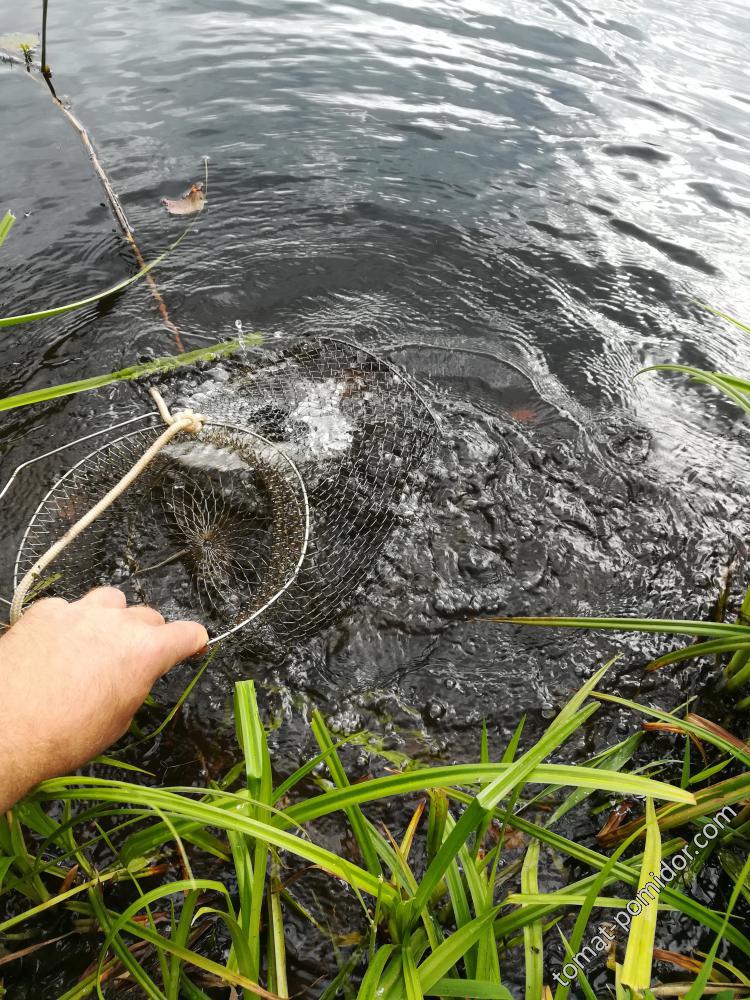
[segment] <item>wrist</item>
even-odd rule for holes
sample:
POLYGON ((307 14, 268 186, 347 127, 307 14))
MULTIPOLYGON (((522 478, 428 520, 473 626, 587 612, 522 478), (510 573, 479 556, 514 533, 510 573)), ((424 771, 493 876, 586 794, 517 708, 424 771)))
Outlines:
POLYGON ((34 726, 29 719, 25 718, 24 703, 26 695, 17 689, 17 685, 13 683, 15 673, 12 669, 16 650, 10 640, 10 635, 5 635, 0 642, 0 702, 3 706, 2 713, 3 722, 0 726, 0 814, 9 809, 21 798, 28 793, 41 778, 38 773, 34 726))
POLYGON ((35 782, 24 765, 18 752, 6 745, 0 737, 0 813, 6 812, 33 787, 35 782))

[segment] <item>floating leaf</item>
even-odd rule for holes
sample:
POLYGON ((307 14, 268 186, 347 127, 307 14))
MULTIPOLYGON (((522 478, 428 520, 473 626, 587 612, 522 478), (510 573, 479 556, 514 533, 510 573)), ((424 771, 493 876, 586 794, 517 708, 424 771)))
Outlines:
POLYGON ((205 204, 206 198, 204 191, 204 186, 202 181, 192 185, 188 192, 182 197, 178 199, 162 198, 161 202, 166 208, 169 213, 175 215, 187 215, 194 214, 202 210, 205 204))

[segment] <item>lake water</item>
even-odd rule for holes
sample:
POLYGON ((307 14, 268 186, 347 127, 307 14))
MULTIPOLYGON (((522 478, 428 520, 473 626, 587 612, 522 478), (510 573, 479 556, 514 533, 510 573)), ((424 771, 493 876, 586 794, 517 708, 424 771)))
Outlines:
MULTIPOLYGON (((749 14, 741 2, 490 0, 337 3, 312 0, 124 3, 51 0, 49 58, 58 92, 87 126, 147 259, 163 249, 182 229, 158 204, 202 178, 202 156, 210 157, 208 202, 191 235, 157 271, 159 287, 188 348, 234 337, 237 323, 263 333, 268 347, 322 335, 350 338, 384 353, 428 384, 444 421, 446 440, 427 471, 425 495, 403 510, 402 523, 366 595, 335 627, 276 663, 259 663, 236 651, 219 659, 194 695, 177 739, 152 751, 165 780, 194 776, 198 756, 223 762, 230 746, 232 681, 241 675, 259 678, 269 712, 286 722, 271 738, 280 770, 293 768, 307 749, 301 715, 315 702, 342 732, 369 726, 409 753, 421 746, 455 759, 476 754, 482 717, 496 751, 525 711, 534 733, 597 663, 623 649, 613 686, 670 707, 703 689, 711 667, 643 678, 644 658, 669 645, 662 639, 519 631, 469 620, 494 612, 699 616, 708 613, 718 594, 720 573, 737 558, 740 578, 748 529, 748 431, 737 409, 675 376, 634 374, 646 365, 671 361, 746 373, 750 340, 700 307, 700 299, 749 320, 750 157, 749 14)), ((66 301, 132 273, 132 262, 74 132, 23 70, 1 65, 0 116, 4 135, 0 203, 19 217, 2 254, 1 314, 66 301)), ((103 372, 175 350, 145 285, 101 307, 3 333, 2 396, 103 372)), ((3 481, 21 460, 148 406, 139 389, 124 386, 4 415, 0 432, 3 481)), ((0 522, 3 563, 8 568, 35 499, 58 466, 28 472, 0 522)), ((574 748, 583 754, 636 723, 604 714, 574 748)), ((37 15, 0 0, 0 32, 37 30, 37 15)), ((184 670, 159 690, 166 702, 185 685, 184 670)))

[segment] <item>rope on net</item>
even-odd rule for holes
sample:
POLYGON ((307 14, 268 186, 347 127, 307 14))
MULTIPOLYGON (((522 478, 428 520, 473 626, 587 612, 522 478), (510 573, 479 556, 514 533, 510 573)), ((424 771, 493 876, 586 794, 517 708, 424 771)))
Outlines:
POLYGON ((199 434, 203 428, 205 418, 191 409, 186 409, 172 415, 158 391, 152 387, 150 392, 160 414, 167 427, 123 477, 57 541, 33 564, 15 589, 10 610, 10 625, 14 624, 21 617, 27 596, 42 574, 59 555, 83 532, 109 508, 148 467, 164 448, 180 433, 199 434))

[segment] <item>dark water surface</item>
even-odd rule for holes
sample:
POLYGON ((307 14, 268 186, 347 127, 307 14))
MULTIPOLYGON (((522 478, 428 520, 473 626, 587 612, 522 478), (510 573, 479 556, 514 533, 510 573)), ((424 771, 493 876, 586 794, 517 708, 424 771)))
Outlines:
MULTIPOLYGON (((280 771, 290 771, 309 749, 304 722, 310 704, 320 704, 342 732, 371 726, 402 750, 425 746, 452 759, 476 755, 482 717, 497 750, 525 711, 534 733, 603 658, 624 649, 616 688, 671 707, 701 689, 707 675, 693 668, 644 680, 642 664, 665 640, 509 630, 468 620, 493 611, 701 616, 717 598, 719 574, 742 550, 748 531, 748 431, 737 411, 714 397, 661 374, 632 378, 643 365, 669 361, 747 372, 749 340, 695 306, 696 297, 748 319, 750 90, 746 60, 750 23, 744 4, 562 0, 430 2, 153 2, 146 4, 52 0, 49 55, 56 85, 89 128, 146 256, 151 258, 181 231, 158 203, 201 177, 201 156, 210 156, 209 201, 192 234, 158 271, 160 287, 189 347, 236 335, 235 322, 263 332, 269 345, 320 335, 347 337, 382 351, 433 386, 447 438, 427 470, 424 499, 404 507, 402 523, 368 595, 330 632, 274 664, 258 664, 237 652, 220 657, 193 696, 177 740, 156 746, 149 761, 162 780, 198 780, 227 762, 233 680, 254 675, 265 688, 267 709, 284 724, 271 737, 280 771)), ((132 263, 75 134, 24 72, 0 65, 0 122, 4 131, 0 202, 20 217, 2 252, 1 313, 75 298, 132 272, 132 263)), ((109 370, 174 348, 144 285, 105 306, 3 333, 2 396, 109 370)), ((4 415, 0 432, 3 481, 19 461, 148 405, 137 389, 122 387, 4 415)), ((34 499, 59 465, 27 474, 0 521, 4 579, 34 499)), ((578 740, 577 753, 587 753, 635 724, 609 715, 578 740)), ((0 0, 0 30, 37 30, 36 15, 0 0)), ((299 987, 316 980, 315 953, 303 945, 292 959, 299 987)), ((184 671, 159 692, 165 703, 182 689, 184 671)))

